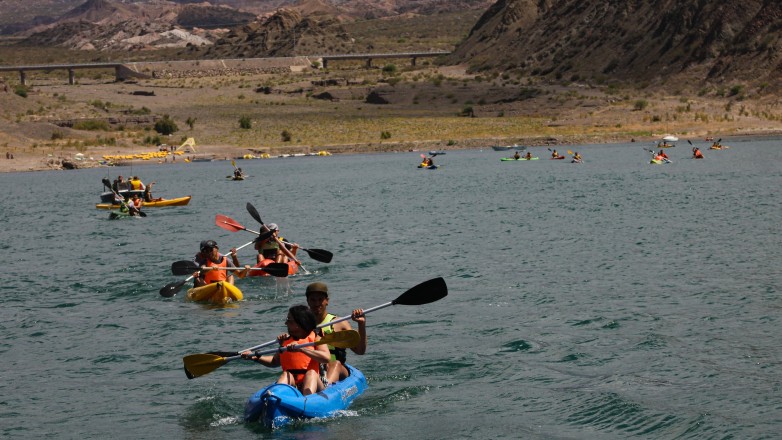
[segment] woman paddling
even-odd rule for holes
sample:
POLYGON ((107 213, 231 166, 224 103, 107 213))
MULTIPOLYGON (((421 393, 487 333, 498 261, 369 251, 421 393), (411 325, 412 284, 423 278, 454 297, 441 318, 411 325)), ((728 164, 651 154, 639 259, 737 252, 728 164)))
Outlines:
POLYGON ((320 363, 325 363, 329 361, 330 355, 326 345, 319 345, 311 347, 299 347, 299 345, 318 341, 320 337, 315 333, 316 318, 306 305, 296 305, 289 309, 285 323, 289 332, 277 338, 281 347, 286 347, 286 351, 272 355, 256 356, 250 351, 246 351, 241 354, 243 358, 253 360, 267 367, 282 367, 283 371, 277 382, 279 384, 285 384, 297 387, 303 395, 309 395, 321 391, 325 388, 320 378, 320 363))

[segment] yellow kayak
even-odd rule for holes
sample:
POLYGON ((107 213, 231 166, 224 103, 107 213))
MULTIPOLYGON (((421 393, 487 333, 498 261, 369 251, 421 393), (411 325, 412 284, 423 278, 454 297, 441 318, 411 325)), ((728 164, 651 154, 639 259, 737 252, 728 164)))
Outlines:
MULTIPOLYGON (((186 196, 177 198, 150 202, 142 202, 142 207, 154 207, 177 206, 183 206, 188 205, 190 200, 191 200, 191 196, 186 196)), ((121 205, 117 204, 101 203, 100 204, 96 204, 96 208, 101 209, 119 209, 121 205)))
POLYGON ((244 298, 241 290, 232 284, 222 281, 213 283, 200 287, 188 289, 187 296, 189 300, 200 302, 209 302, 215 304, 225 304, 234 301, 240 301, 244 298))

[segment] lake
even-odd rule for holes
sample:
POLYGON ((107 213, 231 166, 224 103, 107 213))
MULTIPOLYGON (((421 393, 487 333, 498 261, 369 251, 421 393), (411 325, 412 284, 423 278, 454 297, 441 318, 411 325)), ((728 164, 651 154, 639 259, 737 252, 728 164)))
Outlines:
MULTIPOLYGON (((732 148, 713 152, 701 141, 706 160, 693 160, 687 143, 667 150, 673 164, 651 166, 643 143, 558 147, 582 153, 585 164, 549 160, 546 148, 531 148, 538 161, 500 162, 513 152, 451 151, 434 159, 440 170, 417 169, 420 152, 236 161, 250 177, 240 182, 225 179, 233 170, 229 162, 134 166, 73 171, 0 174, 5 193, 0 204, 0 245, 9 252, 1 306, 0 435, 5 438, 164 438, 168 439, 509 438, 777 438, 782 427, 780 319, 782 150, 779 139, 724 140, 732 148), (442 276, 450 289, 447 297, 429 305, 388 307, 368 315, 369 350, 365 356, 348 355, 348 361, 366 374, 369 388, 346 413, 330 419, 304 421, 275 433, 242 421, 244 403, 252 393, 278 378, 279 370, 237 360, 193 381, 184 377, 182 356, 216 350, 233 351, 269 341, 283 331, 287 307, 305 302, 304 288, 314 280, 328 283, 331 293, 329 310, 339 316, 392 301, 414 285, 442 276), (215 239, 223 251, 252 241, 252 233, 227 231, 215 226, 215 214, 227 215, 255 231, 259 226, 244 208, 250 201, 266 223, 279 223, 282 235, 306 248, 328 249, 336 255, 328 265, 299 254, 308 272, 285 279, 251 278, 236 281, 246 300, 225 308, 187 302, 184 289, 171 299, 159 296, 160 287, 183 278, 171 275, 171 262, 192 258, 201 240, 215 239), (107 212, 95 209, 103 178, 122 174, 156 182, 154 195, 169 198, 192 195, 190 206, 146 209, 147 218, 109 221, 107 212)), ((242 263, 254 259, 250 245, 238 252, 242 263)))

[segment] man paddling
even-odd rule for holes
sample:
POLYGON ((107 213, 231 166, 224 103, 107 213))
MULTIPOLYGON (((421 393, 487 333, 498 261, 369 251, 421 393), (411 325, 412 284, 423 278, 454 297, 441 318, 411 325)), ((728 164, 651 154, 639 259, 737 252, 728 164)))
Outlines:
MULTIPOLYGON (((315 316, 319 326, 332 321, 338 317, 327 312, 329 301, 329 294, 327 284, 320 282, 316 282, 308 285, 305 293, 308 306, 315 316)), ((331 358, 326 368, 325 381, 327 385, 334 383, 349 376, 349 372, 345 366, 346 358, 346 350, 329 346, 331 358)), ((350 349, 357 355, 365 354, 367 346, 366 321, 363 309, 355 309, 352 313, 352 320, 357 322, 360 339, 359 344, 350 349)), ((332 325, 322 327, 321 330, 324 335, 343 330, 351 330, 352 326, 347 320, 332 325)))
MULTIPOLYGON (((219 248, 214 240, 201 241, 200 248, 200 252, 195 256, 194 260, 202 269, 194 273, 194 287, 200 287, 209 284, 224 281, 234 285, 234 278, 233 271, 226 270, 221 268, 235 268, 234 263, 219 253, 219 248)), ((245 270, 236 274, 239 278, 243 278, 248 271, 249 266, 245 266, 245 270)), ((231 249, 231 255, 235 257, 236 249, 231 249)))

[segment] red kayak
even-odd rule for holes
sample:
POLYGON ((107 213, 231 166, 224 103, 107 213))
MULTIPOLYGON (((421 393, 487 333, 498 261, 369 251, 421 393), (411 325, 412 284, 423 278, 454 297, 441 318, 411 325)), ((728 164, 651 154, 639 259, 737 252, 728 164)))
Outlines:
MULTIPOLYGON (((286 264, 289 266, 288 275, 295 275, 298 271, 298 265, 294 261, 290 261, 286 264)), ((271 259, 265 259, 253 267, 260 268, 265 267, 270 264, 276 262, 271 259)), ((249 276, 269 276, 269 274, 263 271, 250 271, 249 276)))
POLYGON ((553 157, 550 159, 555 160, 561 160, 565 159, 565 156, 559 156, 557 157, 553 157))

